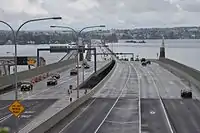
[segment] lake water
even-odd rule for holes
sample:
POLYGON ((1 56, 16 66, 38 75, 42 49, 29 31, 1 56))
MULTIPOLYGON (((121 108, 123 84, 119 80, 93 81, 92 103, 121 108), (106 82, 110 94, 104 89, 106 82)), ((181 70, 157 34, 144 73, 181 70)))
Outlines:
MULTIPOLYGON (((200 70, 200 63, 198 58, 200 57, 200 40, 189 40, 183 39, 185 40, 165 40, 166 51, 166 57, 172 59, 189 66, 194 68, 200 70)), ((142 57, 156 59, 157 57, 157 53, 159 53, 160 47, 162 43, 162 40, 146 40, 147 43, 143 44, 140 44, 124 43, 124 40, 120 40, 119 43, 117 43, 109 44, 110 48, 116 52, 128 52, 136 54, 134 55, 139 55, 139 57, 142 57), (125 46, 125 45, 129 45, 130 46, 125 46)), ((36 56, 36 52, 37 48, 49 48, 49 45, 18 45, 18 55, 23 56, 36 56)), ((42 52, 41 51, 40 56, 44 57, 48 65, 55 62, 62 58, 65 54, 63 53, 51 53, 48 51, 46 52, 42 52)), ((12 56, 12 53, 14 53, 14 46, 12 45, 2 45, 4 46, 0 46, 0 56, 12 56), (11 52, 9 53, 6 52, 11 52)), ((19 71, 26 70, 27 70, 27 66, 19 66, 18 69, 19 71)))
MULTIPOLYGON (((185 40, 165 40, 165 53, 167 58, 175 60, 186 65, 194 68, 198 70, 200 70, 200 62, 198 58, 200 58, 200 40, 189 40, 183 39, 185 40)), ((130 52, 136 54, 134 55, 139 55, 139 57, 142 57, 156 59, 157 57, 157 53, 159 53, 161 44, 162 44, 162 40, 146 40, 147 43, 143 44, 125 43, 124 44, 124 40, 120 40, 119 43, 113 43, 108 46, 116 52, 130 52), (131 45, 129 46, 122 46, 124 45, 131 45)))

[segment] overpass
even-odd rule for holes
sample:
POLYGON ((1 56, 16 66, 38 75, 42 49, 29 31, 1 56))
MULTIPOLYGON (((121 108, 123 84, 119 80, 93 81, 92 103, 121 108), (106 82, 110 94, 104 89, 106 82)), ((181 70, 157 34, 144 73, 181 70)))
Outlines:
MULTIPOLYGON (((158 60, 154 60, 151 65, 143 67, 140 62, 134 61, 121 61, 116 58, 114 53, 107 47, 103 50, 113 54, 111 54, 112 58, 117 62, 108 75, 98 84, 85 95, 83 90, 80 90, 81 98, 76 99, 76 89, 69 95, 66 90, 71 83, 75 87, 75 77, 69 77, 69 68, 61 74, 61 78, 57 86, 48 88, 45 84, 45 80, 35 85, 35 91, 23 95, 22 105, 23 103, 27 109, 22 115, 19 121, 19 133, 25 133, 29 132, 34 133, 40 132, 55 133, 101 133, 99 132, 107 133, 114 132, 118 133, 125 132, 143 132, 166 133, 198 133, 199 131, 200 115, 199 117, 200 105, 199 100, 200 96, 199 83, 200 81, 199 76, 200 72, 169 59, 162 57, 158 60), (193 99, 182 99, 180 96, 181 89, 193 89, 193 99), (68 101, 71 96, 73 98, 73 102, 68 101)), ((12 92, 1 95, 3 101, 1 105, 2 112, 1 121, 2 125, 9 125, 12 129, 12 131, 16 129, 13 116, 8 113, 7 108, 12 101, 6 101, 12 99, 13 92, 12 92)), ((102 61, 97 65, 99 71, 106 66, 109 61, 106 62, 102 61)), ((90 78, 93 68, 86 71, 85 76, 86 78, 90 78)))

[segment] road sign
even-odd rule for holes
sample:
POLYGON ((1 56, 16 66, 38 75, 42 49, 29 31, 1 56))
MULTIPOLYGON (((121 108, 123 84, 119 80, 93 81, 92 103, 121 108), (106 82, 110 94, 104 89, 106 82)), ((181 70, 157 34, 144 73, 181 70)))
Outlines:
POLYGON ((35 65, 36 61, 36 60, 32 58, 28 58, 27 63, 29 65, 35 65))
POLYGON ((27 57, 17 57, 17 65, 27 65, 27 57))
POLYGON ((69 51, 70 53, 69 46, 50 46, 50 52, 53 53, 66 52, 68 53, 69 51))
POLYGON ((23 105, 18 101, 14 101, 9 107, 9 111, 15 116, 18 117, 25 109, 23 105))

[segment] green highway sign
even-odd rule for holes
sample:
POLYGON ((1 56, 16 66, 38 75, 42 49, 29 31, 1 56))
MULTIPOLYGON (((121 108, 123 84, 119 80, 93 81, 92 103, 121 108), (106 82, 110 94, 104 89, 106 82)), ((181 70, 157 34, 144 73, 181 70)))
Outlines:
POLYGON ((69 47, 70 46, 50 46, 50 52, 53 53, 57 53, 62 52, 60 53, 64 52, 68 52, 66 53, 70 52, 69 47))

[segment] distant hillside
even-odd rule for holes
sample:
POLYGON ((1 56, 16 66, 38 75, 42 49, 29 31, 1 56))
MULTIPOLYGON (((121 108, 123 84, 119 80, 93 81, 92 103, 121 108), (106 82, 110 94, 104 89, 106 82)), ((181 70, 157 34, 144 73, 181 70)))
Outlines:
MULTIPOLYGON (((102 37, 108 41, 106 42, 117 42, 119 38, 120 39, 138 39, 142 40, 149 39, 161 39, 163 34, 166 39, 200 39, 200 27, 196 27, 192 26, 194 27, 183 27, 163 28, 151 28, 121 29, 101 30, 102 31, 96 30, 97 31, 94 30, 90 32, 83 33, 83 37, 87 38, 96 39, 101 39, 102 37)), ((20 35, 18 39, 19 44, 45 44, 58 43, 62 44, 64 43, 68 43, 72 41, 75 41, 76 37, 71 33, 67 33, 56 31, 23 31, 18 35, 20 35)), ((0 30, 0 45, 2 45, 9 41, 7 40, 12 40, 12 35, 10 31, 0 30)))

